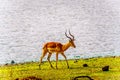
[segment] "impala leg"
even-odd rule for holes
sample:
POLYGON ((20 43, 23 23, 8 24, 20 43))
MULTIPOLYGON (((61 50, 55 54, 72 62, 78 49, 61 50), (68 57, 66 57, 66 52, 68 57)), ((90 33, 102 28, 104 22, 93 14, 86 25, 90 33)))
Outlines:
POLYGON ((65 59, 67 64, 68 69, 69 67, 69 65, 66 57, 63 52, 62 55, 65 59))
POLYGON ((39 70, 40 69, 41 69, 42 60, 46 54, 47 52, 43 50, 42 55, 40 58, 39 70))
POLYGON ((49 52, 48 57, 47 59, 52 69, 53 68, 54 68, 51 63, 50 60, 50 56, 51 58, 52 53, 50 53, 49 52))
POLYGON ((42 59, 43 59, 45 55, 42 55, 40 58, 39 70, 40 68, 41 70, 42 59))
POLYGON ((59 69, 57 67, 58 57, 58 53, 56 53, 56 69, 59 69))

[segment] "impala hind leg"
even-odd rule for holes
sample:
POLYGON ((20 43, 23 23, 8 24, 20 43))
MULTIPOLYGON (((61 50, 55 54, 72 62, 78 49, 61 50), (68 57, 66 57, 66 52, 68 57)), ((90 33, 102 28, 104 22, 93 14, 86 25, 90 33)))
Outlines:
POLYGON ((69 67, 69 65, 66 57, 63 52, 62 55, 65 59, 67 64, 68 69, 69 67))
POLYGON ((48 52, 43 50, 42 54, 40 58, 40 59, 39 69, 41 69, 42 60, 47 53, 48 52))
POLYGON ((58 53, 56 53, 56 69, 59 69, 57 67, 58 57, 58 53))
POLYGON ((52 53, 49 53, 47 59, 52 69, 53 68, 54 68, 51 63, 50 60, 50 56, 51 58, 52 53))

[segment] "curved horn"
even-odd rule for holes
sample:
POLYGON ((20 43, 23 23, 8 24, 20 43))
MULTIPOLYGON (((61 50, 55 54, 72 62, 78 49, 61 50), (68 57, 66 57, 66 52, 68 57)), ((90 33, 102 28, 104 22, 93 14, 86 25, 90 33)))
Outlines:
POLYGON ((71 33, 69 29, 69 33, 71 37, 72 35, 72 40, 74 40, 74 37, 71 33))
POLYGON ((68 36, 66 32, 65 31, 65 36, 71 40, 72 40, 72 38, 68 36))

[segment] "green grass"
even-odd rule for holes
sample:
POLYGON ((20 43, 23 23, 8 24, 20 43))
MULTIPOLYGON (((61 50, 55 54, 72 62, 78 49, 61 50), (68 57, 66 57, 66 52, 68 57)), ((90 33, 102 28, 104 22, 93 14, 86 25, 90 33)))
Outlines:
MULTIPOLYGON (((41 66, 41 71, 38 66, 39 63, 37 62, 32 62, 20 64, 11 65, 1 66, 0 69, 0 80, 15 80, 17 78, 21 78, 30 76, 34 76, 42 78, 44 80, 70 80, 75 77, 78 76, 90 76, 92 79, 97 80, 119 80, 120 78, 120 57, 114 57, 116 58, 111 57, 108 57, 104 58, 98 58, 82 59, 78 60, 78 62, 76 63, 74 63, 74 60, 70 60, 68 61, 69 63, 70 69, 67 69, 67 66, 65 61, 59 61, 58 64, 58 69, 53 69, 50 67, 48 62, 44 62, 41 66), (107 66, 105 65, 109 65, 110 66, 110 70, 108 71, 102 71, 102 67, 107 66), (88 64, 88 67, 83 67, 83 64, 88 64)), ((56 62, 52 61, 53 66, 55 67, 55 63, 56 62)), ((83 80, 89 80, 87 79, 80 79, 83 80)))

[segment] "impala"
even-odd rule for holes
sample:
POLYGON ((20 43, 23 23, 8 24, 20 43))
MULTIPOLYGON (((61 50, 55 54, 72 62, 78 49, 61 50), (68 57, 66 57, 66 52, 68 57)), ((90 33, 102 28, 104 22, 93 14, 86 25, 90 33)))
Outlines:
POLYGON ((69 65, 66 57, 64 53, 69 47, 74 47, 75 48, 76 47, 74 43, 74 39, 75 41, 74 37, 70 32, 69 30, 69 35, 70 35, 69 37, 65 31, 65 35, 69 40, 67 43, 63 44, 62 44, 58 42, 48 42, 45 44, 44 45, 42 49, 42 56, 40 57, 40 61, 39 68, 40 68, 42 61, 42 60, 47 53, 48 53, 48 55, 47 59, 51 67, 53 68, 53 67, 50 61, 50 58, 53 53, 56 53, 56 70, 57 68, 58 54, 60 54, 64 57, 67 64, 68 69, 69 67, 69 65))

